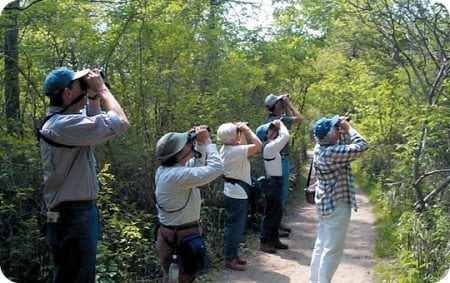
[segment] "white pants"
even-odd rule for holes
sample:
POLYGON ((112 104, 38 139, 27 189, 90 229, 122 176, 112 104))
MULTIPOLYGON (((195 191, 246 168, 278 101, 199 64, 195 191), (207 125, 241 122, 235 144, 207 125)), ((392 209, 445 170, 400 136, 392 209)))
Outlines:
POLYGON ((334 212, 330 216, 324 217, 319 217, 318 234, 315 243, 310 266, 310 277, 309 279, 311 283, 330 283, 333 276, 342 258, 345 239, 347 232, 351 214, 351 206, 346 203, 338 203, 335 208, 334 212))

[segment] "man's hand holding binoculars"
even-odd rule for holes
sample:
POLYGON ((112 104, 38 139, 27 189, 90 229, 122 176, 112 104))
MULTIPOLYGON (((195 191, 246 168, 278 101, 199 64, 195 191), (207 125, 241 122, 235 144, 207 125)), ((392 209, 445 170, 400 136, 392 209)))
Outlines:
POLYGON ((339 128, 340 129, 344 132, 348 133, 350 131, 351 127, 351 125, 349 123, 350 119, 349 118, 345 116, 341 116, 338 123, 336 124, 339 128))
POLYGON ((243 132, 244 132, 244 133, 249 131, 250 129, 248 125, 248 122, 236 122, 235 124, 238 130, 238 131, 243 132))
POLYGON ((105 97, 109 92, 109 91, 103 80, 101 73, 99 69, 91 69, 82 79, 85 81, 88 86, 88 94, 87 92, 88 97, 92 100, 96 100, 100 98, 104 99, 105 97))
POLYGON ((212 143, 209 132, 209 127, 205 125, 200 125, 202 126, 194 126, 191 131, 195 132, 197 141, 197 144, 201 145, 205 145, 210 144, 212 143))

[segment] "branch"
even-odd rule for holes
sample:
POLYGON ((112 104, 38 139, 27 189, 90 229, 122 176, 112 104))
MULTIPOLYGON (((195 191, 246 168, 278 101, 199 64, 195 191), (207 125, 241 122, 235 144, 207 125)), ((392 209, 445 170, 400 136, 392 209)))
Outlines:
POLYGON ((450 176, 447 176, 447 177, 437 188, 432 191, 422 200, 417 201, 414 205, 417 211, 423 211, 424 206, 425 208, 425 203, 432 197, 440 192, 446 188, 447 188, 450 183, 450 176))
POLYGON ((413 188, 415 189, 417 195, 418 201, 413 205, 415 206, 417 211, 422 211, 424 210, 426 205, 426 201, 432 196, 446 187, 450 181, 450 176, 447 177, 439 186, 423 199, 422 194, 419 188, 419 183, 427 177, 437 173, 450 172, 450 169, 443 169, 441 170, 436 170, 429 172, 426 173, 418 178, 413 184, 413 188))
POLYGON ((26 10, 35 4, 40 3, 38 2, 42 2, 45 0, 36 0, 32 2, 27 5, 28 6, 22 7, 11 7, 10 5, 11 3, 7 5, 4 9, 5 10, 17 10, 22 11, 26 10))
POLYGON ((440 170, 436 170, 428 172, 421 176, 415 181, 413 185, 414 187, 418 186, 418 185, 423 179, 432 175, 433 174, 446 172, 450 172, 450 169, 442 169, 440 170))

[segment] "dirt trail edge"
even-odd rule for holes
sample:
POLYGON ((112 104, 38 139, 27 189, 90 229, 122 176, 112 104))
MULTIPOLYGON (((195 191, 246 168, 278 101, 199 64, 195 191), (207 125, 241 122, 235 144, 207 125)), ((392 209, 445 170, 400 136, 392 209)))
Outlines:
MULTIPOLYGON (((286 218, 286 222, 292 229, 291 237, 280 239, 290 246, 289 250, 280 250, 275 254, 269 254, 256 250, 246 255, 248 262, 247 271, 233 271, 226 268, 208 278, 214 282, 261 282, 274 283, 293 282, 297 283, 308 282, 310 260, 317 231, 317 217, 314 205, 308 204, 302 200, 298 207, 294 208, 286 218)), ((376 238, 375 220, 369 200, 361 191, 357 190, 358 213, 352 212, 349 229, 346 240, 343 258, 333 279, 333 283, 364 283, 375 282, 373 276, 373 268, 375 264, 373 257, 373 251, 376 238)))

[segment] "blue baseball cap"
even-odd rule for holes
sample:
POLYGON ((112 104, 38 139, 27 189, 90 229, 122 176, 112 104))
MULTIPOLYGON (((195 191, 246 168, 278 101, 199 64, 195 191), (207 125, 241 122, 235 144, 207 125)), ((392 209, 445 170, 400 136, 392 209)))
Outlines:
POLYGON ((260 140, 264 142, 266 139, 266 134, 269 129, 271 124, 273 124, 270 122, 259 126, 256 130, 256 134, 260 140))
POLYGON ((313 128, 313 132, 314 136, 318 139, 323 139, 328 133, 339 121, 339 115, 337 115, 329 119, 328 119, 324 117, 320 119, 314 124, 313 128))
POLYGON ((81 78, 88 74, 89 69, 85 69, 81 71, 75 72, 70 70, 65 67, 61 67, 49 73, 45 79, 44 84, 44 91, 47 96, 52 96, 56 95, 60 93, 73 81, 81 78))

